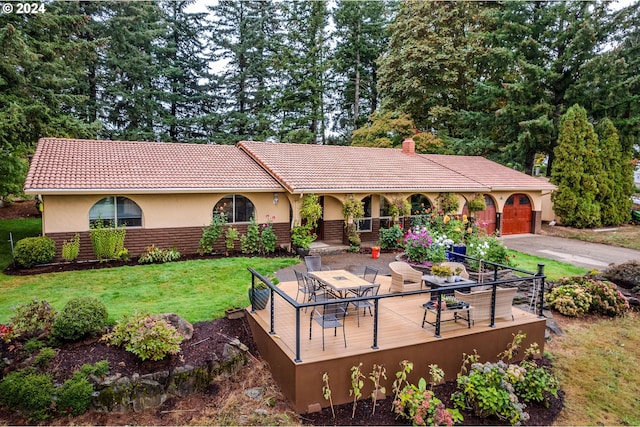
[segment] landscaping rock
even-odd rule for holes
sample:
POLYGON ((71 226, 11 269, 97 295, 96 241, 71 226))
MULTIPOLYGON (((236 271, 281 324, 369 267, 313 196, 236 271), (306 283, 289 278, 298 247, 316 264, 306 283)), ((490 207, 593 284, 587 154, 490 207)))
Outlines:
POLYGON ((194 329, 192 324, 187 321, 178 315, 174 313, 165 313, 157 316, 157 317, 166 321, 176 328, 179 334, 182 336, 184 341, 190 340, 193 336, 194 329))

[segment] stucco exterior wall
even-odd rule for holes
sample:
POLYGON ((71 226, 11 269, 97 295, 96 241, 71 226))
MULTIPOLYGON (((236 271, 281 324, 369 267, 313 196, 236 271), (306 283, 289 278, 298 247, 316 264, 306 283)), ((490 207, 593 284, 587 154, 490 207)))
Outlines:
MULTIPOLYGON (((208 225, 211 220, 213 208, 218 201, 228 193, 222 194, 165 194, 161 195, 139 194, 116 194, 129 198, 138 204, 142 211, 142 229, 191 227, 195 226, 200 227, 208 225)), ((89 212, 92 206, 107 195, 48 195, 43 198, 44 202, 43 219, 43 234, 89 231, 89 212)), ((273 203, 273 193, 238 193, 250 199, 255 207, 256 220, 261 223, 267 222, 267 215, 276 219, 272 222, 289 222, 289 204, 286 197, 279 197, 277 205, 273 203)))

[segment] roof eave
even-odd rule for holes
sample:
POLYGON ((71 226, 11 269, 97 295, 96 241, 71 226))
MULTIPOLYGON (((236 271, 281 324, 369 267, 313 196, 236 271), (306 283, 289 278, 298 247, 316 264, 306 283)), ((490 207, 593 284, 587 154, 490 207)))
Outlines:
POLYGON ((283 187, 263 188, 244 188, 231 187, 227 188, 112 188, 90 189, 61 189, 39 188, 24 189, 25 194, 42 195, 81 195, 104 194, 194 194, 211 193, 248 192, 259 193, 282 192, 283 187))

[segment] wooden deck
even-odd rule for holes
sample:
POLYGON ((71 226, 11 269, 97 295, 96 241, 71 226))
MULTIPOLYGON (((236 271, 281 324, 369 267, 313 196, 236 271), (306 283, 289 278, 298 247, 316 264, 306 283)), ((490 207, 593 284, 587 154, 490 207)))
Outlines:
MULTIPOLYGON (((464 353, 469 354, 477 351, 483 361, 493 361, 520 330, 528 335, 523 344, 523 348, 536 341, 543 350, 544 342, 545 320, 529 312, 513 308, 514 321, 496 320, 495 327, 491 328, 488 321, 478 322, 468 329, 465 321, 443 322, 441 326, 441 338, 434 337, 435 328, 428 324, 422 329, 423 310, 422 305, 431 295, 427 294, 399 296, 380 300, 378 314, 377 348, 373 348, 374 340, 374 317, 360 313, 360 328, 352 306, 345 320, 346 349, 341 331, 325 330, 325 350, 322 349, 322 328, 314 321, 312 325, 312 339, 309 339, 310 310, 300 312, 300 360, 296 361, 296 309, 276 294, 274 301, 274 333, 270 333, 271 325, 270 307, 248 314, 252 332, 262 356, 270 364, 275 379, 298 412, 305 413, 328 405, 322 394, 322 374, 329 373, 333 403, 338 404, 353 401, 349 395, 351 367, 363 362, 362 371, 367 378, 374 364, 386 366, 388 380, 384 383, 389 394, 400 362, 405 359, 414 363, 415 368, 410 377, 414 383, 421 376, 428 379, 428 365, 434 363, 445 370, 447 379, 454 379, 460 369, 464 353)), ((279 284, 280 289, 295 298, 297 287, 296 281, 279 284)), ((381 294, 388 291, 391 278, 384 276, 378 278, 381 294)), ((363 396, 371 392, 371 381, 366 378, 363 396)), ((428 313, 430 319, 435 320, 433 313, 428 313)))

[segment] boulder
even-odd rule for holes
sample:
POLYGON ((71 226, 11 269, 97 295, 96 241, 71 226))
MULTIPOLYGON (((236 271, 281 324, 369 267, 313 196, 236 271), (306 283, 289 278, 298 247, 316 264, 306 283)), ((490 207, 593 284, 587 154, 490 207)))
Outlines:
POLYGON ((182 336, 184 341, 190 340, 193 336, 194 329, 192 324, 184 319, 178 315, 174 313, 164 313, 155 317, 162 319, 166 321, 177 329, 178 333, 182 336))

